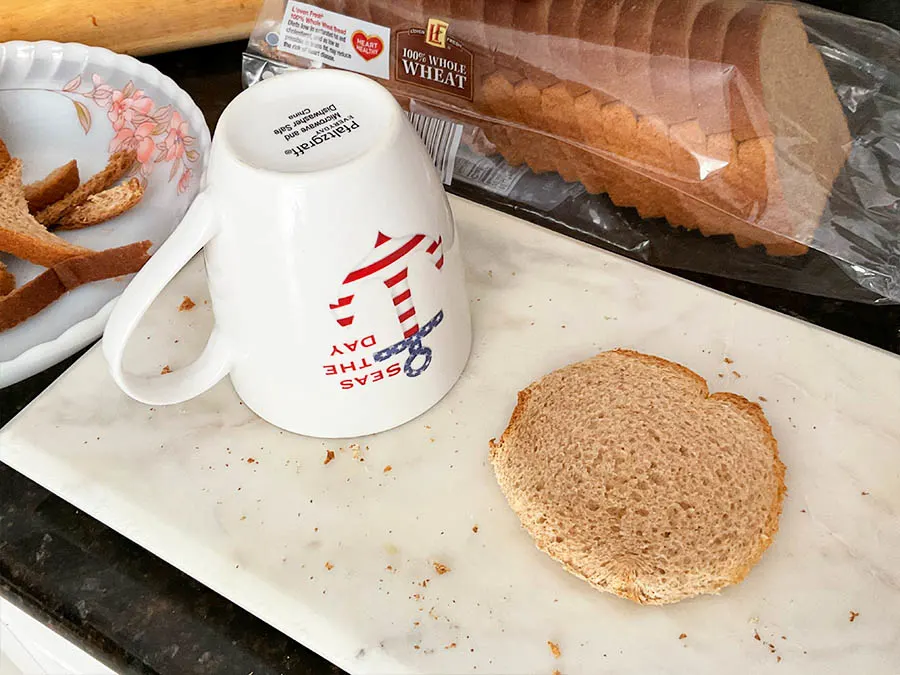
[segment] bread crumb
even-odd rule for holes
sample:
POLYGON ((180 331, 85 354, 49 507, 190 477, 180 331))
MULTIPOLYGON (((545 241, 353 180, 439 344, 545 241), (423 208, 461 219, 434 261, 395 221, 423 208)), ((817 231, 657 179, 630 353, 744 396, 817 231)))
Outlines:
POLYGON ((433 564, 435 570, 439 575, 443 575, 451 571, 451 568, 439 562, 435 561, 433 564))
POLYGON ((247 519, 246 515, 242 515, 240 518, 240 521, 243 521, 247 519))
POLYGON ((386 568, 387 571, 392 571, 395 569, 391 566, 393 565, 387 565, 386 568))
POLYGON ((452 649, 457 647, 457 643, 453 642, 451 642, 451 643, 445 646, 444 649, 452 649))
POLYGON ((724 360, 724 363, 729 364, 729 365, 734 363, 734 362, 731 358, 727 357, 726 357, 722 360, 724 360))
POLYGON ((758 633, 758 631, 754 630, 754 634, 753 636, 756 641, 761 641, 761 639, 758 633))
POLYGON ((383 470, 383 473, 386 473, 392 471, 392 466, 390 465, 386 465, 383 470))
POLYGON ((861 494, 863 496, 868 496, 870 493, 867 491, 862 491, 861 494))
POLYGON ((335 452, 329 449, 326 452, 326 457, 323 463, 326 465, 330 463, 335 457, 335 452))
POLYGON ((478 525, 476 524, 477 525, 473 525, 472 530, 473 533, 478 533, 479 529, 478 525))
POLYGON ((767 402, 768 399, 764 396, 761 395, 757 398, 762 402, 767 402))
POLYGON ((553 657, 557 659, 561 657, 561 652, 560 648, 558 644, 551 641, 548 641, 547 643, 553 657))
POLYGON ((251 464, 258 463, 256 459, 252 457, 251 457, 246 460, 248 464, 251 464))
POLYGON ((780 663, 782 661, 782 657, 781 656, 777 656, 776 659, 776 663, 780 663))
POLYGON ((849 620, 850 622, 854 622, 857 617, 859 616, 859 612, 856 612, 851 610, 849 613, 850 615, 849 620))
POLYGON ((721 373, 719 373, 716 375, 720 378, 722 378, 725 376, 721 373))
POLYGON ((334 566, 331 562, 327 561, 326 560, 325 565, 326 570, 331 570, 335 567, 334 566))
POLYGON ((738 371, 734 370, 733 369, 732 373, 736 378, 740 378, 742 377, 740 373, 738 371))
POLYGON ((169 365, 166 365, 161 369, 160 374, 163 375, 170 374, 172 371, 169 365))
POLYGON ((194 308, 197 304, 188 296, 184 296, 182 302, 179 306, 178 311, 188 311, 194 308))
POLYGON ((420 648, 420 646, 418 645, 414 645, 414 649, 417 650, 421 649, 420 648))
POLYGON ((554 670, 552 673, 552 675, 561 675, 560 671, 558 670, 554 670))
POLYGON ((686 639, 687 635, 686 633, 681 633, 679 636, 679 640, 683 640, 686 639))

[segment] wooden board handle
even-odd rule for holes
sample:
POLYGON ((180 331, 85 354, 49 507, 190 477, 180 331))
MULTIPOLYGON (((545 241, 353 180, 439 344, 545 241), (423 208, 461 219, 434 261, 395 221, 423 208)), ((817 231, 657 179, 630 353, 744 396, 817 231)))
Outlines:
POLYGON ((3 0, 2 20, 0 24, 0 42, 12 40, 75 42, 108 48, 116 52, 141 55, 175 50, 245 38, 249 37, 263 0, 205 0, 201 2, 181 0, 27 0, 3 0))

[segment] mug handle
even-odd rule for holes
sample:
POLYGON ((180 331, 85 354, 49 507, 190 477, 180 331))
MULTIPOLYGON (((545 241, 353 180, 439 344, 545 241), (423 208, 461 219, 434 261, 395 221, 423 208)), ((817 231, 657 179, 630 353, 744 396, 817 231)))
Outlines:
POLYGON ((149 405, 165 405, 179 403, 199 395, 213 386, 229 372, 231 363, 230 355, 215 325, 203 352, 193 363, 164 375, 138 376, 125 372, 123 362, 125 348, 133 332, 151 304, 170 281, 216 233, 215 216, 212 200, 207 191, 203 189, 195 198, 180 224, 126 287, 116 303, 107 323, 102 340, 102 348, 113 378, 118 386, 133 399, 149 405))

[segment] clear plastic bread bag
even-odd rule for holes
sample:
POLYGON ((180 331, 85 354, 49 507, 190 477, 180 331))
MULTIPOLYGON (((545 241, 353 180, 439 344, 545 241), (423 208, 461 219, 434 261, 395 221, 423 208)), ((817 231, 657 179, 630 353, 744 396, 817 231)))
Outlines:
POLYGON ((265 0, 243 58, 244 86, 293 68, 336 67, 363 73, 386 85, 405 108, 451 191, 598 245, 665 268, 706 273, 830 297, 873 303, 900 303, 900 34, 884 26, 800 4, 733 0, 437 0, 265 0))

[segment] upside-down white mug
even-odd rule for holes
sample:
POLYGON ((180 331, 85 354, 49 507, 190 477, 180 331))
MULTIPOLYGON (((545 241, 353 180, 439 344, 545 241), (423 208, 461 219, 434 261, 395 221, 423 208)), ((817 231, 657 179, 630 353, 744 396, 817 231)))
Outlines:
POLYGON ((459 242, 446 196, 429 155, 389 91, 361 75, 326 68, 280 75, 255 85, 234 98, 222 115, 213 140, 205 185, 179 226, 125 289, 112 312, 103 336, 103 350, 115 381, 130 397, 150 405, 174 404, 199 395, 228 374, 239 397, 262 418, 293 433, 329 438, 365 435, 395 427, 428 410, 451 389, 465 366, 471 346, 470 318, 459 242), (145 312, 170 279, 203 247, 215 325, 203 353, 194 363, 168 374, 144 378, 124 371, 123 359, 126 343, 145 312))

